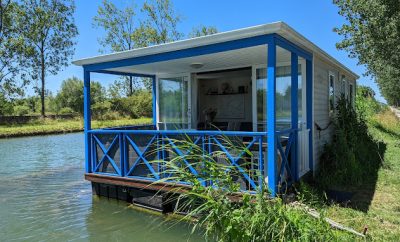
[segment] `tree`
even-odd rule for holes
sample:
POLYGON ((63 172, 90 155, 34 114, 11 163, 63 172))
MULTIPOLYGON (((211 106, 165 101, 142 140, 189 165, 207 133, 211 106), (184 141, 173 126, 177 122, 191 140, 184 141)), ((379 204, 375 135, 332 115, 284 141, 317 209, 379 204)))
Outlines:
POLYGON ((143 3, 142 12, 146 15, 147 19, 141 23, 141 27, 138 29, 137 33, 142 35, 137 37, 138 41, 142 43, 146 46, 150 45, 159 44, 165 43, 178 40, 182 38, 183 34, 178 31, 177 26, 181 19, 180 17, 174 10, 172 2, 169 0, 148 0, 143 3))
POLYGON ((21 54, 25 49, 23 40, 17 35, 15 20, 19 5, 13 1, 9 0, 0 0, 0 92, 7 96, 15 94, 22 94, 22 90, 21 87, 25 85, 27 81, 23 81, 19 86, 16 80, 19 74, 19 79, 25 80, 23 69, 18 67, 18 63, 22 63, 21 54))
POLYGON ((192 38, 204 36, 211 35, 217 33, 218 33, 218 31, 216 27, 210 26, 204 26, 200 25, 202 26, 195 27, 189 35, 190 38, 192 38))
POLYGON ((21 5, 17 20, 18 24, 19 33, 23 38, 24 42, 30 47, 30 54, 26 56, 28 60, 23 64, 29 69, 30 77, 34 80, 40 79, 41 115, 45 117, 45 84, 46 76, 50 74, 55 75, 64 67, 68 66, 70 59, 74 53, 75 39, 78 33, 77 28, 75 24, 73 15, 75 10, 75 6, 73 0, 21 0, 21 5))
MULTIPOLYGON (((60 106, 60 108, 71 108, 75 112, 83 114, 83 106, 84 98, 83 89, 84 85, 83 81, 75 77, 66 79, 62 82, 60 90, 56 97, 56 101, 60 106)), ((91 84, 91 104, 99 103, 105 100, 105 90, 99 82, 93 81, 91 84)))
MULTIPOLYGON (((93 20, 93 26, 97 28, 101 28, 105 30, 106 34, 104 38, 99 39, 99 43, 106 49, 100 51, 105 52, 109 50, 116 52, 129 50, 140 47, 145 47, 150 43, 145 40, 146 30, 141 26, 139 21, 136 17, 135 8, 137 7, 133 4, 122 9, 117 8, 114 4, 106 0, 103 0, 103 4, 99 7, 96 15, 93 20)), ((125 92, 129 96, 133 94, 134 90, 142 87, 149 88, 149 80, 144 78, 124 77, 124 83, 117 80, 114 83, 112 88, 113 92, 112 95, 120 95, 119 93, 125 92), (126 85, 129 88, 126 90, 126 85)))
MULTIPOLYGON (((135 10, 135 5, 128 6, 123 9, 119 9, 112 3, 107 0, 103 0, 102 5, 98 7, 97 14, 93 20, 93 26, 97 28, 101 28, 105 30, 106 33, 104 37, 99 39, 99 43, 106 49, 116 52, 130 50, 134 48, 139 46, 136 42, 136 38, 137 34, 135 32, 140 23, 135 19, 136 15, 135 10)), ((128 91, 128 95, 132 95, 133 91, 134 81, 138 82, 137 79, 132 77, 123 78, 128 82, 129 87, 128 91)), ((135 83, 135 86, 138 86, 138 83, 135 83)), ((116 85, 120 85, 120 83, 116 83, 116 85)), ((105 49, 100 51, 105 52, 105 49)))
POLYGON ((400 5, 398 0, 334 0, 334 2, 339 8, 339 14, 346 18, 346 23, 334 30, 340 35, 343 36, 343 40, 336 45, 340 49, 346 50, 351 58, 358 58, 359 64, 365 65, 367 69, 367 73, 375 77, 384 97, 386 98, 389 104, 400 105, 400 80, 399 76, 400 70, 400 34, 400 5))
MULTIPOLYGON (((151 45, 164 43, 180 39, 183 35, 177 31, 176 27, 180 20, 173 9, 172 3, 168 0, 165 1, 159 0, 146 1, 143 5, 142 10, 146 18, 142 21, 136 18, 135 5, 130 5, 120 9, 108 0, 103 0, 102 6, 99 6, 97 13, 93 20, 93 26, 97 28, 101 28, 105 30, 106 34, 103 38, 99 39, 99 43, 106 49, 101 52, 110 51, 118 52, 151 45)), ((151 88, 151 79, 145 78, 135 78, 129 77, 124 79, 129 85, 116 80, 111 90, 113 95, 119 95, 116 93, 125 90, 125 86, 129 86, 127 93, 129 97, 134 91, 134 86, 137 88, 151 88)))

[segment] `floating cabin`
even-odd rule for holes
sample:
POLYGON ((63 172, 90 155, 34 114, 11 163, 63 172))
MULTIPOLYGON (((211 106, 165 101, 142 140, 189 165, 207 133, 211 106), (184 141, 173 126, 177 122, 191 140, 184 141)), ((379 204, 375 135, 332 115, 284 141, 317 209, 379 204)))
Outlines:
MULTIPOLYGON (((165 150, 163 144, 190 137, 206 155, 218 150, 224 152, 223 159, 240 173, 235 178, 244 192, 253 192, 265 185, 274 196, 307 174, 313 174, 317 167, 324 143, 329 142, 333 131, 330 125, 337 97, 343 94, 354 104, 357 75, 282 21, 232 31, 105 55, 74 61, 76 65, 82 66, 84 71, 84 110, 86 179, 92 182, 92 187, 95 194, 143 204, 166 211, 169 207, 161 202, 175 186, 190 187, 185 181, 168 181, 162 166, 177 156, 184 156, 188 151, 178 146, 165 150), (90 83, 91 73, 147 78, 151 79, 153 103, 153 124, 144 126, 130 126, 99 129, 91 129, 90 83), (230 139, 244 149, 232 151, 221 139, 230 139), (163 183, 153 183, 162 179, 163 183)), ((198 167, 191 166, 191 160, 183 160, 195 177, 201 172, 198 167)), ((204 181, 203 186, 213 185, 204 181)))

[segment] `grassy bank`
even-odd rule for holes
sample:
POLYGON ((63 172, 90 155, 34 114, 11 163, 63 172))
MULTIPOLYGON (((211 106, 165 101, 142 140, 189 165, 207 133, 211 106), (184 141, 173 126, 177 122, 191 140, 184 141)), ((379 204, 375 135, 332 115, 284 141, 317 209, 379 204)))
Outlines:
MULTIPOLYGON (((63 133, 76 132, 83 131, 83 119, 63 120, 52 120, 46 119, 44 120, 36 121, 25 124, 0 125, 0 138, 14 137, 27 136, 39 135, 52 134, 63 133)), ((108 120, 104 121, 96 120, 92 121, 92 129, 116 126, 133 125, 148 124, 152 122, 152 118, 140 118, 138 119, 130 119, 108 120)))
MULTIPOLYGON (((378 170, 373 173, 369 174, 367 179, 360 185, 349 184, 345 190, 356 192, 350 204, 343 205, 334 204, 330 204, 326 199, 322 193, 313 191, 309 194, 308 201, 325 212, 326 216, 336 221, 353 228, 360 232, 367 228, 368 239, 375 241, 400 241, 400 139, 400 121, 396 118, 392 112, 387 109, 371 116, 367 120, 368 129, 373 138, 379 141, 385 147, 380 147, 385 151, 380 155, 382 164, 378 170)), ((301 189, 305 196, 309 187, 301 189)))

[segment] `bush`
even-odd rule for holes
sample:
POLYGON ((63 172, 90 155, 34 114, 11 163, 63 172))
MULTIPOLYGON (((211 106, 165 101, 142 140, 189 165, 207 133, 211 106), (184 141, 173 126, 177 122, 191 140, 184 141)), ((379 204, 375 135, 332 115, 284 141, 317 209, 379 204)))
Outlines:
POLYGON ((13 106, 11 102, 6 99, 4 95, 0 93, 0 115, 12 115, 13 111, 13 106))
POLYGON ((132 112, 131 117, 134 118, 147 117, 151 117, 152 115, 152 96, 150 92, 142 91, 130 97, 132 106, 131 107, 132 112))
POLYGON ((18 116, 22 116, 27 115, 29 114, 30 108, 26 106, 22 105, 16 105, 18 106, 14 106, 14 114, 18 116))
POLYGON ((92 111, 93 118, 101 120, 102 120, 106 117, 104 117, 107 113, 111 112, 111 103, 108 101, 103 101, 105 102, 100 102, 96 103, 91 107, 92 111))
POLYGON ((59 114, 73 114, 74 112, 74 110, 72 108, 68 107, 63 107, 65 108, 61 108, 59 111, 59 114))
POLYGON ((123 98, 116 98, 112 100, 112 110, 119 113, 123 116, 128 116, 132 118, 151 117, 152 113, 152 96, 150 92, 144 91, 138 91, 131 96, 123 98))
POLYGON ((333 121, 334 127, 334 133, 332 142, 326 145, 322 156, 317 178, 318 183, 324 187, 345 187, 351 185, 360 185, 365 182, 368 178, 372 177, 371 174, 375 173, 381 164, 381 152, 380 148, 384 148, 384 145, 373 139, 369 132, 365 118, 363 114, 355 111, 353 107, 343 95, 339 99, 336 108, 336 114, 333 121))

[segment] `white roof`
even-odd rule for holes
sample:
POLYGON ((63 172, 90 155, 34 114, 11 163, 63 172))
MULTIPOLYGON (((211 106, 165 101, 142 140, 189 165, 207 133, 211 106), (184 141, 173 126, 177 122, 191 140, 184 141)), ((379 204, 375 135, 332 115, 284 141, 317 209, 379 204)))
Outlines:
POLYGON ((312 53, 316 56, 339 68, 357 80, 359 76, 313 43, 300 34, 284 22, 275 22, 236 30, 218 33, 211 35, 188 39, 157 45, 109 54, 92 57, 73 61, 73 64, 81 66, 119 60, 156 54, 173 51, 191 48, 218 43, 257 36, 275 33, 294 43, 300 47, 312 53))

